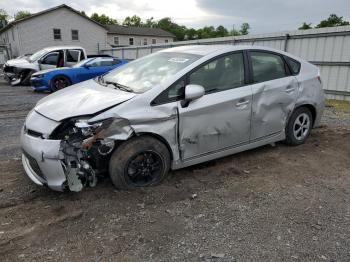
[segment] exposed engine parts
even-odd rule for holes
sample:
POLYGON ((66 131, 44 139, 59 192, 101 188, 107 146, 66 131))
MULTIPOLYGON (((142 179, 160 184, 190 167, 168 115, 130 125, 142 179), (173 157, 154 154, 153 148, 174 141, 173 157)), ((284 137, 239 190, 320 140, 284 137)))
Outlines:
POLYGON ((102 123, 91 125, 78 121, 75 124, 67 125, 64 130, 64 136, 62 140, 60 150, 63 156, 63 165, 67 178, 67 185, 70 191, 74 191, 77 192, 82 190, 82 188, 87 186, 94 187, 97 182, 97 175, 105 169, 106 165, 104 164, 108 159, 108 155, 113 151, 115 144, 114 140, 104 139, 100 137, 98 128, 102 126, 102 123))

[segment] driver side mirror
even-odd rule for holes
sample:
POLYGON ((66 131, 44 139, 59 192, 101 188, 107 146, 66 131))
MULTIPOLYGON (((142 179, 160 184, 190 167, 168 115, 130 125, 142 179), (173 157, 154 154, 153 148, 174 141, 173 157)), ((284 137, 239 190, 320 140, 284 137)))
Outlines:
POLYGON ((91 64, 87 64, 89 63, 85 64, 84 63, 84 67, 87 69, 89 69, 91 66, 91 64))
POLYGON ((181 106, 183 107, 187 107, 191 101, 198 99, 203 96, 204 96, 205 92, 205 90, 203 86, 194 84, 190 84, 185 87, 185 98, 182 102, 181 100, 181 106))

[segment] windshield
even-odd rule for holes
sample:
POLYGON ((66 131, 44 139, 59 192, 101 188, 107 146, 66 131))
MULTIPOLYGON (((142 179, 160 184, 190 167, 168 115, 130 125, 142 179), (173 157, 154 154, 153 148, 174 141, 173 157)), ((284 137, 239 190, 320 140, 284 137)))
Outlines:
POLYGON ((88 58, 86 59, 85 59, 74 65, 73 67, 80 67, 89 61, 90 61, 95 58, 88 58))
POLYGON ((29 57, 29 61, 32 62, 37 60, 46 53, 47 53, 47 50, 43 49, 44 50, 40 50, 35 53, 29 57))
POLYGON ((137 93, 142 93, 166 81, 167 79, 202 57, 199 55, 171 52, 158 52, 133 61, 114 70, 104 76, 104 82, 117 84, 126 87, 131 91, 137 93))

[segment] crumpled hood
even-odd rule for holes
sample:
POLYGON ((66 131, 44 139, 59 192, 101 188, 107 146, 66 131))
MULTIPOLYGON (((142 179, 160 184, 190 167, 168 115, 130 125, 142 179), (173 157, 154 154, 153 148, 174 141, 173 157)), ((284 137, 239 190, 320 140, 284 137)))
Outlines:
POLYGON ((30 64, 29 61, 23 58, 19 58, 21 59, 13 59, 6 61, 6 64, 10 66, 14 66, 21 65, 22 68, 22 65, 26 65, 30 64))
POLYGON ((136 94, 123 91, 109 87, 102 86, 93 80, 88 80, 56 92, 40 100, 35 107, 35 111, 53 120, 58 121, 73 117, 94 114, 102 110, 121 103, 133 98, 136 94))

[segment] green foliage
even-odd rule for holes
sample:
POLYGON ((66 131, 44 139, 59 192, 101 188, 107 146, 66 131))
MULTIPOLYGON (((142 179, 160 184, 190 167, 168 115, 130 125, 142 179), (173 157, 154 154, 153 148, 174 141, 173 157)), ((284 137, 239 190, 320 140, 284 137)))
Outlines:
POLYGON ((317 28, 329 27, 333 27, 340 26, 349 25, 349 22, 344 20, 343 21, 343 16, 339 17, 335 14, 331 14, 327 19, 321 21, 316 27, 317 28))
POLYGON ((302 26, 297 29, 300 30, 305 30, 312 29, 311 23, 309 23, 303 22, 302 26))
POLYGON ((29 11, 23 10, 21 11, 19 11, 15 14, 14 19, 17 20, 25 18, 31 16, 31 13, 29 11))
POLYGON ((157 23, 157 27, 169 32, 175 35, 176 39, 180 41, 185 39, 186 33, 187 28, 185 26, 181 26, 173 22, 172 22, 171 18, 167 17, 160 19, 157 23))
POLYGON ((133 17, 129 17, 129 16, 124 19, 123 25, 128 26, 136 26, 138 27, 143 25, 143 24, 140 17, 136 15, 131 16, 133 17))
POLYGON ((250 25, 247 23, 243 23, 241 26, 241 28, 239 32, 243 35, 247 35, 249 33, 250 25))
POLYGON ((4 9, 0 9, 0 29, 4 27, 8 24, 9 15, 7 13, 4 9))
POLYGON ((104 14, 100 15, 96 13, 93 13, 90 18, 95 21, 101 24, 106 25, 113 25, 118 24, 117 20, 109 17, 104 14))
MULTIPOLYGON (((334 27, 341 26, 350 25, 350 23, 349 22, 344 20, 342 16, 338 16, 335 14, 331 14, 327 19, 320 21, 320 22, 315 28, 334 27)), ((302 30, 312 29, 311 23, 307 23, 305 22, 297 29, 302 30)))

